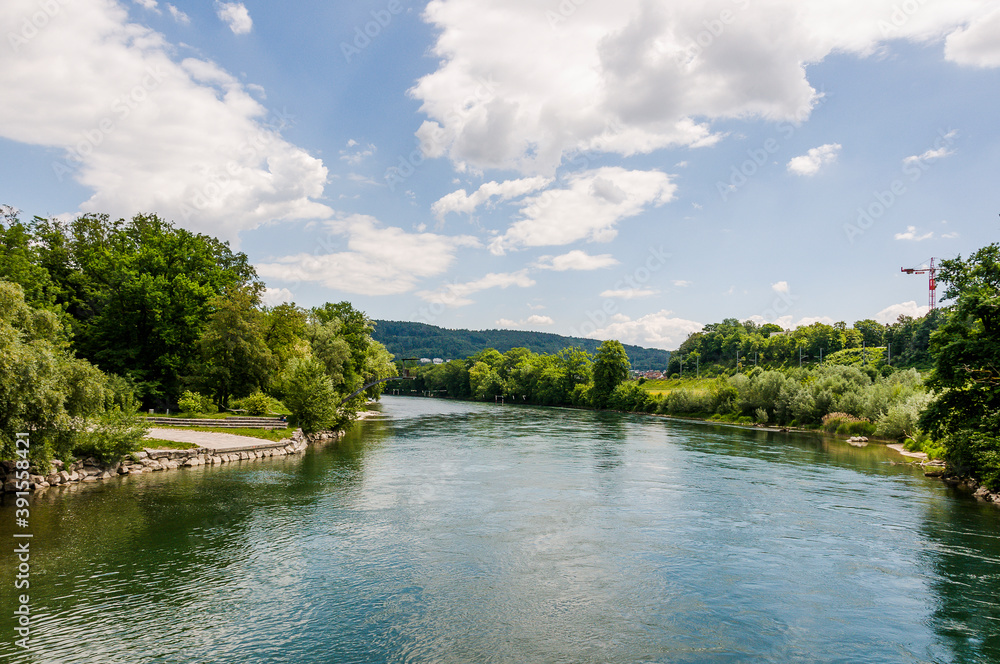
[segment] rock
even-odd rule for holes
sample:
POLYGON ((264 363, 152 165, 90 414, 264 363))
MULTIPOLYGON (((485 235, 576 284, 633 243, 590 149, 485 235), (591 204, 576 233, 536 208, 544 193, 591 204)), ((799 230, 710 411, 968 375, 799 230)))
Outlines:
POLYGON ((130 467, 123 465, 119 467, 118 472, 121 475, 128 475, 130 472, 130 467))
POLYGON ((93 475, 87 475, 83 477, 82 482, 95 482, 99 481, 97 476, 93 475))
POLYGON ((60 479, 58 473, 53 473, 45 476, 45 481, 50 485, 56 485, 60 483, 60 479))
POLYGON ((980 486, 973 495, 978 499, 986 500, 991 495, 989 490, 985 487, 980 486))
POLYGON ((60 460, 56 459, 54 459, 51 463, 53 467, 57 469, 57 471, 59 470, 63 470, 65 466, 64 462, 60 460))
POLYGON ((77 482, 81 480, 81 475, 75 470, 69 474, 69 481, 73 482, 77 482))
POLYGON ((168 469, 175 469, 179 468, 179 465, 177 461, 173 460, 169 460, 166 465, 167 470, 168 469))
POLYGON ((140 460, 141 461, 146 459, 150 456, 149 455, 146 451, 141 451, 136 454, 136 458, 140 460))
POLYGON ((937 469, 933 470, 928 470, 924 472, 925 477, 938 478, 943 477, 945 473, 945 469, 937 469))
POLYGON ((249 452, 243 451, 239 453, 239 455, 241 460, 248 460, 251 458, 250 457, 248 453, 249 452))
POLYGON ((66 472, 65 470, 61 470, 58 474, 60 478, 60 483, 66 483, 71 481, 71 477, 70 473, 66 472))
POLYGON ((106 470, 99 477, 99 479, 104 480, 108 480, 112 478, 113 476, 111 472, 106 470))

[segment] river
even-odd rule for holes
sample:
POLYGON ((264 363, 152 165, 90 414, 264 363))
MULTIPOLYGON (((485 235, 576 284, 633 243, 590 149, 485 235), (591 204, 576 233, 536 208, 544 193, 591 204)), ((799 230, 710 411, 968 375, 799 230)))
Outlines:
POLYGON ((137 476, 67 489, 52 489, 32 498, 30 577, 31 638, 27 652, 15 644, 14 511, 9 498, 0 510, 2 607, 0 661, 44 663, 347 662, 1000 662, 1000 510, 944 486, 878 444, 859 449, 830 439, 608 413, 386 397, 380 417, 359 423, 340 444, 295 456, 137 476))

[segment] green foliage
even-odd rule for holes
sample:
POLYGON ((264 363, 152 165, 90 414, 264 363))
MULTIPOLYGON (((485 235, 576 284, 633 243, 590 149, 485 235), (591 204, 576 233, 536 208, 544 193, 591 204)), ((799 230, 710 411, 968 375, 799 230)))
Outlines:
MULTIPOLYGON (((440 358, 448 360, 469 358, 485 349, 497 349, 502 355, 515 348, 522 348, 536 355, 556 355, 564 348, 572 348, 591 354, 596 353, 600 341, 525 330, 491 330, 475 331, 462 329, 452 330, 422 323, 378 320, 372 334, 374 339, 384 344, 391 353, 398 357, 413 357, 440 358)), ((663 370, 670 359, 670 351, 625 345, 625 349, 634 368, 663 370)))
POLYGON ((133 399, 123 406, 116 404, 98 416, 88 431, 82 433, 76 445, 75 454, 81 457, 92 456, 105 463, 114 463, 127 455, 141 450, 143 438, 148 432, 148 427, 138 413, 140 404, 133 399))
POLYGON ((947 448, 946 461, 957 472, 979 479, 992 490, 1000 490, 1000 380, 1000 244, 995 243, 981 249, 964 261, 960 257, 942 262, 938 282, 948 285, 942 299, 955 301, 939 330, 932 335, 931 344, 935 357, 935 365, 928 382, 934 391, 934 399, 921 415, 920 426, 947 448))
POLYGON ((592 396, 594 406, 598 408, 608 407, 610 398, 615 389, 628 378, 630 367, 629 359, 621 343, 615 340, 607 340, 602 343, 595 356, 592 368, 593 382, 594 386, 592 396))
POLYGON ((883 438, 901 440, 918 434, 919 428, 919 416, 931 400, 931 395, 927 393, 918 393, 911 396, 905 400, 891 405, 876 423, 876 435, 883 438))
POLYGON ((292 422, 307 433, 331 429, 338 424, 338 415, 337 406, 340 399, 335 391, 331 378, 326 374, 323 363, 313 357, 291 360, 281 379, 283 401, 292 413, 292 422))
POLYGON ((213 297, 208 303, 210 312, 207 323, 198 341, 203 362, 200 368, 201 380, 212 389, 217 402, 227 408, 231 396, 242 397, 266 385, 276 364, 265 340, 264 315, 257 307, 258 297, 255 291, 247 289, 232 289, 224 294, 213 297))
POLYGON ((614 410, 633 412, 643 412, 651 398, 649 394, 635 381, 627 381, 621 383, 615 387, 608 400, 608 407, 614 410))
POLYGON ((184 392, 178 400, 178 407, 182 412, 190 414, 212 414, 218 412, 218 407, 209 396, 188 390, 184 392))
POLYGON ((31 458, 44 467, 53 456, 68 458, 80 436, 87 426, 87 419, 103 409, 107 378, 88 362, 72 358, 55 316, 50 312, 33 309, 26 304, 21 286, 0 280, 0 458, 13 459, 15 451, 14 443, 17 433, 31 433, 31 458))
POLYGON ((287 415, 291 414, 282 402, 274 397, 261 392, 257 392, 241 399, 234 400, 231 408, 235 410, 242 410, 248 415, 259 416, 271 414, 271 415, 278 414, 287 415))

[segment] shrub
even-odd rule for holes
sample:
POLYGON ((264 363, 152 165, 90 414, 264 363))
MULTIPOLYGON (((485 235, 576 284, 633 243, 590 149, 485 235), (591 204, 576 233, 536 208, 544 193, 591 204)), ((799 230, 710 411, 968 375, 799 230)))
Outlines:
POLYGON ((760 407, 755 410, 755 418, 757 423, 762 424, 766 424, 769 420, 767 411, 764 407, 760 407))
POLYGON ((890 406, 887 412, 878 418, 876 432, 879 436, 892 439, 901 440, 908 436, 917 436, 918 422, 920 414, 931 400, 932 396, 928 393, 917 393, 902 402, 890 406))
POLYGON ((185 391, 178 400, 178 407, 182 412, 190 414, 210 414, 218 412, 218 407, 209 396, 203 395, 197 392, 189 391, 185 391))
POLYGON ((115 463, 125 456, 141 449, 144 436, 148 433, 148 427, 138 414, 139 404, 131 397, 124 406, 115 404, 99 416, 93 426, 87 431, 81 434, 77 442, 75 451, 78 456, 93 456, 105 463, 115 463))
POLYGON ((323 364, 313 357, 291 360, 281 380, 285 403, 291 411, 294 423, 307 433, 311 433, 332 428, 337 423, 338 399, 331 380, 325 373, 323 364))
POLYGON ((822 417, 821 422, 822 428, 829 433, 835 433, 842 424, 862 421, 858 418, 845 412, 832 412, 822 417))
POLYGON ((241 407, 248 415, 257 416, 265 415, 270 411, 271 403, 271 399, 260 391, 248 396, 241 400, 241 407))
POLYGON ((862 436, 866 437, 874 435, 876 428, 874 424, 866 420, 861 420, 850 422, 843 422, 837 427, 836 432, 838 434, 854 436, 862 436))

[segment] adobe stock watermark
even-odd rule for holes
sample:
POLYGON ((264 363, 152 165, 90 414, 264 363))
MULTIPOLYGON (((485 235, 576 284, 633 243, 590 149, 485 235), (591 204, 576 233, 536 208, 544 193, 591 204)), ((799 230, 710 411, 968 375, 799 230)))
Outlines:
POLYGON ((60 184, 66 175, 71 174, 119 127, 120 123, 127 119, 132 113, 149 99, 150 95, 168 77, 160 67, 146 67, 144 77, 125 94, 114 99, 110 105, 111 113, 100 119, 94 128, 84 131, 77 143, 69 148, 64 159, 52 161, 52 168, 60 184))
POLYGON ((30 546, 33 535, 30 531, 30 462, 29 457, 31 441, 28 433, 16 433, 15 488, 15 509, 14 514, 16 530, 13 534, 14 542, 13 552, 16 559, 16 572, 13 585, 15 590, 16 606, 13 616, 17 622, 14 630, 18 638, 14 638, 15 645, 24 650, 29 650, 32 626, 30 595, 24 591, 30 590, 30 546))
MULTIPOLYGON (((731 9, 722 9, 714 18, 703 20, 702 25, 704 29, 698 32, 690 41, 682 53, 688 61, 694 60, 715 43, 725 32, 728 26, 736 22, 738 14, 731 9)), ((732 0, 732 4, 740 11, 744 11, 750 7, 750 0, 732 0)))
POLYGON ((555 29, 561 24, 565 22, 576 12, 578 8, 585 4, 589 0, 561 0, 557 6, 556 11, 546 10, 545 15, 551 29, 555 29))
MULTIPOLYGON (((653 275, 665 267, 673 254, 668 253, 661 247, 650 247, 649 254, 644 263, 635 268, 632 273, 618 279, 610 290, 621 290, 626 288, 637 290, 650 281, 653 275)), ((606 297, 599 308, 585 312, 586 320, 578 327, 570 327, 570 335, 575 337, 586 338, 608 323, 618 311, 618 303, 615 298, 606 297)))
POLYGON ((828 96, 824 91, 820 91, 815 105, 811 104, 805 104, 799 107, 791 120, 782 120, 777 127, 777 135, 765 139, 758 148, 748 148, 746 152, 748 158, 739 164, 735 164, 731 166, 729 178, 727 181, 718 180, 715 186, 722 201, 726 202, 764 168, 771 158, 783 149, 783 142, 787 141, 797 132, 798 128, 810 115, 817 108, 824 103, 828 96))
POLYGON ((932 161, 948 154, 948 150, 955 142, 957 130, 939 130, 932 147, 920 155, 904 158, 900 177, 892 180, 886 188, 875 190, 869 203, 856 209, 856 220, 844 224, 843 229, 848 242, 853 244, 857 238, 866 232, 894 206, 896 202, 909 191, 909 186, 918 181, 931 167, 932 161))
POLYGON ((783 281, 772 285, 772 289, 776 295, 770 306, 760 313, 760 317, 767 323, 776 323, 783 316, 791 312, 795 303, 799 298, 791 293, 788 283, 783 281))
POLYGON ((900 29, 905 26, 916 13, 926 4, 927 0, 904 0, 903 2, 893 5, 892 10, 887 19, 880 19, 876 24, 883 38, 897 37, 900 29))
POLYGON ((38 10, 23 18, 17 32, 8 32, 8 41, 13 52, 18 53, 20 48, 26 45, 50 24, 51 20, 61 12, 66 0, 44 0, 37 2, 38 10))
POLYGON ((420 307, 411 314, 411 319, 417 322, 433 325, 447 309, 457 305, 464 297, 460 292, 460 284, 457 279, 453 278, 438 290, 434 299, 428 300, 429 304, 420 307))
MULTIPOLYGON (((407 155, 399 155, 396 164, 387 169, 383 177, 390 191, 395 192, 396 188, 412 176, 428 158, 426 154, 442 152, 449 143, 447 133, 440 123, 436 123, 436 128, 426 141, 418 138, 417 147, 407 155)), ((463 120, 476 108, 493 100, 496 96, 496 84, 490 80, 478 79, 475 91, 452 109, 443 120, 445 127, 463 120)))
POLYGON ((258 159, 268 146, 280 139, 280 131, 292 125, 294 118, 285 108, 281 111, 273 111, 266 122, 260 125, 257 131, 247 137, 236 149, 242 160, 230 159, 221 170, 212 171, 206 174, 206 181, 188 200, 181 202, 180 213, 186 221, 197 212, 202 212, 219 203, 246 166, 258 159))
POLYGON ((354 57, 361 54, 390 24, 394 17, 402 13, 404 8, 400 0, 389 0, 384 9, 370 11, 372 20, 355 27, 352 42, 341 41, 340 48, 348 64, 354 57))

